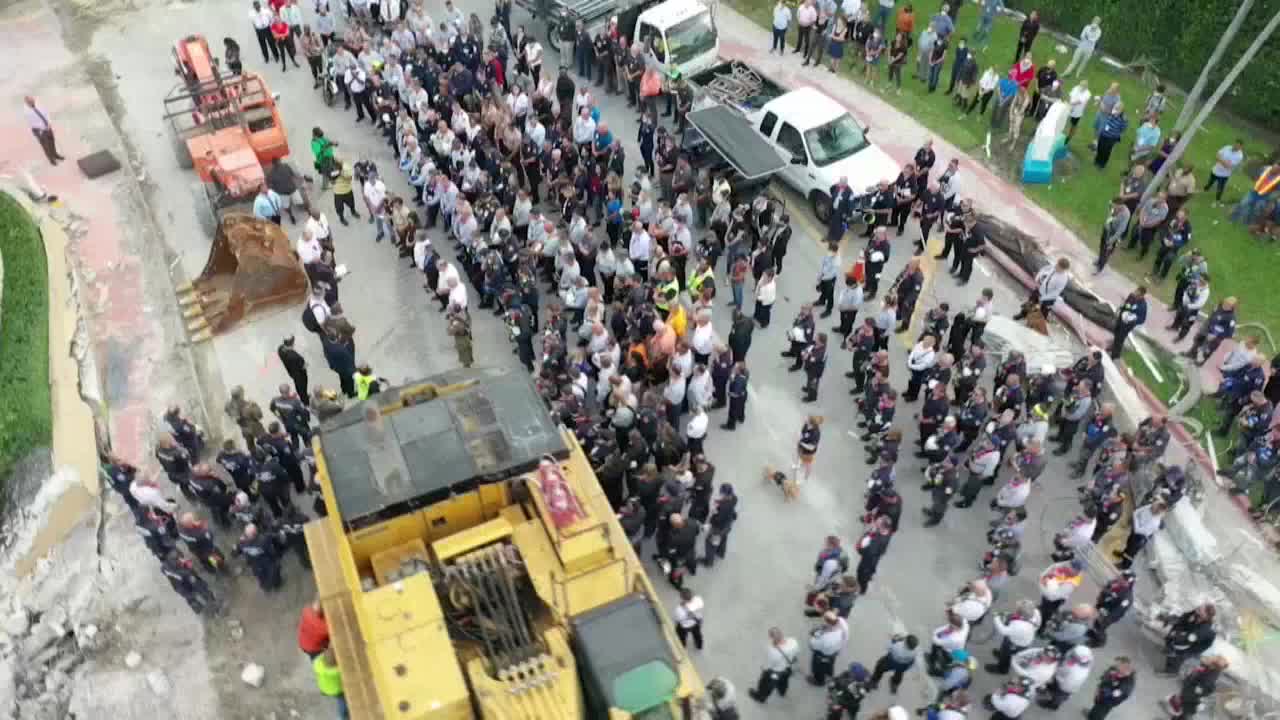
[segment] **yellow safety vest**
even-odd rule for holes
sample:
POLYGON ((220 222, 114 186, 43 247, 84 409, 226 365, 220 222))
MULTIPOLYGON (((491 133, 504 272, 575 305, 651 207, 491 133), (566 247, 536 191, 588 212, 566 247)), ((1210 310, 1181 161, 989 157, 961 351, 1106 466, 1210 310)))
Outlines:
POLYGON ((1280 166, 1271 165, 1265 168, 1255 183, 1254 190, 1258 195, 1266 195, 1276 188, 1280 181, 1280 166))
POLYGON ((313 671, 317 687, 322 694, 332 697, 343 695, 343 687, 340 667, 333 665, 328 665, 322 655, 313 661, 313 671))
POLYGON ((362 401, 368 399, 370 392, 371 385, 376 381, 376 376, 371 374, 367 375, 356 373, 354 378, 357 389, 357 398, 362 401))
POLYGON ((702 273, 694 276, 689 282, 689 286, 691 290, 691 295, 696 298, 701 295, 702 287, 705 282, 714 277, 714 272, 709 269, 702 273))
POLYGON ((665 311, 669 309, 671 300, 679 295, 679 285, 676 280, 672 280, 659 288, 659 298, 654 302, 657 308, 665 311))

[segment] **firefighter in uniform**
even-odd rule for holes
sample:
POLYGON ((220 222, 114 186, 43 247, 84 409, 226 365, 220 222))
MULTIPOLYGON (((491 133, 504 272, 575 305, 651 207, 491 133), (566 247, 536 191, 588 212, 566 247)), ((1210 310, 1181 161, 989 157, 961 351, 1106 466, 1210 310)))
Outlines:
POLYGON ((193 569, 193 563, 188 559, 183 557, 177 550, 173 550, 163 559, 161 571, 169 581, 174 589, 188 604, 197 616, 216 609, 216 599, 206 583, 193 569))

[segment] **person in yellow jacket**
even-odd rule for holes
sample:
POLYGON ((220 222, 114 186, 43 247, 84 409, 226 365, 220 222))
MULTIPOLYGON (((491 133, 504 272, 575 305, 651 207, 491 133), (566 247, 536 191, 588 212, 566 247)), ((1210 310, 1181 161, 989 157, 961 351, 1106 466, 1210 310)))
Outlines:
POLYGON ((313 660, 312 666, 316 684, 321 694, 333 698, 336 703, 340 720, 348 720, 350 716, 347 704, 344 695, 341 671, 337 663, 334 651, 331 646, 313 660))
POLYGON ((668 316, 667 323, 675 333, 677 338, 684 338, 686 333, 688 322, 688 314, 683 304, 677 299, 672 301, 671 309, 668 316))

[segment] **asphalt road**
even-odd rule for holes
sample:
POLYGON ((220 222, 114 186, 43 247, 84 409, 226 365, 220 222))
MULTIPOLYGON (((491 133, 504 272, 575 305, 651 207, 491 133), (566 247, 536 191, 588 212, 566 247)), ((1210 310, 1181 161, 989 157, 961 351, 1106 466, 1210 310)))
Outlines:
MULTIPOLYGON (((720 481, 734 482, 743 500, 727 561, 692 578, 689 584, 707 600, 706 647, 693 655, 706 680, 723 674, 739 685, 745 718, 817 718, 824 708, 822 693, 797 681, 788 697, 758 709, 744 694, 758 673, 769 625, 804 639, 809 627, 800 607, 822 537, 833 532, 851 540, 858 535, 866 469, 860 444, 851 436, 856 418, 842 373, 849 368, 849 353, 834 350, 817 404, 800 402, 801 375, 786 372, 784 333, 800 304, 813 299, 822 233, 806 209, 792 209, 795 232, 770 329, 757 332, 748 360, 752 375, 747 423, 734 434, 717 430, 723 411, 716 412, 706 447, 720 481), (813 477, 797 501, 786 503, 762 478, 764 467, 789 465, 803 418, 813 412, 826 418, 813 477)), ((211 240, 200 221, 204 200, 194 174, 177 167, 161 115, 161 100, 171 83, 166 47, 183 34, 200 31, 218 46, 225 35, 239 39, 247 69, 262 71, 279 95, 297 168, 310 171, 310 128, 321 126, 347 156, 377 160, 393 191, 407 191, 383 140, 348 112, 324 106, 305 66, 282 74, 278 65, 264 67, 246 15, 248 3, 218 2, 116 5, 110 23, 118 32, 97 32, 89 51, 110 60, 121 107, 120 128, 140 155, 147 180, 161 190, 150 198, 169 245, 179 256, 174 275, 189 278, 202 269, 211 240)), ((973 510, 951 510, 941 527, 923 529, 917 460, 903 458, 898 478, 906 506, 903 522, 869 594, 860 600, 851 617, 852 641, 838 662, 874 663, 895 627, 905 627, 924 638, 942 621, 942 606, 964 582, 975 577, 984 544, 987 492, 973 510)), ((395 383, 453 368, 455 353, 421 281, 386 245, 374 245, 371 224, 337 225, 329 194, 316 191, 334 227, 340 260, 352 270, 343 287, 343 305, 357 329, 358 358, 395 383)), ((312 383, 337 384, 292 307, 246 324, 208 346, 214 368, 205 391, 211 406, 220 409, 226 387, 242 385, 264 405, 286 377, 274 354, 281 336, 295 333, 312 367, 312 383)), ((272 598, 262 618, 251 609, 258 603, 242 584, 233 599, 246 619, 248 654, 267 655, 269 678, 283 677, 303 709, 325 707, 305 695, 310 671, 292 649, 295 607, 310 594, 310 579, 293 569, 287 598, 272 598)), ((1046 544, 1077 508, 1064 464, 1053 459, 1032 500, 1023 573, 1007 589, 1002 605, 1034 595, 1034 577, 1048 562, 1046 544)), ((919 312, 946 300, 955 308, 969 305, 983 286, 995 288, 997 309, 1012 311, 1022 292, 981 265, 968 288, 959 288, 927 259, 928 279, 919 312)), ((1099 669, 1121 652, 1137 658, 1143 670, 1138 697, 1112 718, 1152 717, 1156 693, 1169 685, 1145 671, 1157 650, 1127 624, 1112 632, 1112 643, 1096 658, 1099 669)), ((491 365, 516 364, 502 325, 481 313, 475 327, 477 359, 491 365)), ((635 164, 637 115, 619 97, 595 93, 603 114, 635 164)), ((883 690, 863 704, 865 713, 895 701, 914 709, 932 696, 925 676, 914 670, 896 700, 883 690)), ((885 279, 889 282, 907 259, 916 227, 896 241, 885 279)), ((914 333, 891 344, 898 382, 902 382, 905 350, 914 333)), ((242 716, 225 709, 242 704, 233 682, 221 686, 224 717, 242 716)), ((1059 712, 1076 715, 1086 704, 1093 682, 1059 712)), ((730 313, 721 301, 714 324, 727 336, 730 313)), ((997 680, 979 671, 974 694, 989 692, 997 680)), ((1097 587, 1087 582, 1074 600, 1091 602, 1097 587)), ((862 244, 851 238, 844 249, 846 264, 862 244)), ((993 646, 970 645, 983 662, 993 646)), ((490 7, 462 6, 487 18, 490 7)), ((909 440, 915 437, 914 422, 903 422, 909 440)), ((432 1, 428 12, 440 13, 444 3, 432 1)), ((664 600, 673 605, 674 594, 664 589, 664 600)), ((788 205, 805 204, 792 193, 788 205)), ((292 239, 300 230, 285 223, 292 239)))

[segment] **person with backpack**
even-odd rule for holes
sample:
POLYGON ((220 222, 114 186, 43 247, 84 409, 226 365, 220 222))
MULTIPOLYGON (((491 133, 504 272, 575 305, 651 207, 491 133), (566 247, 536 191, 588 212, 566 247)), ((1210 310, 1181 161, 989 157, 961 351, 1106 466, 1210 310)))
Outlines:
POLYGON ((313 287, 301 315, 301 322, 305 329, 317 335, 322 335, 324 323, 331 317, 331 310, 323 295, 323 291, 317 287, 313 287))

